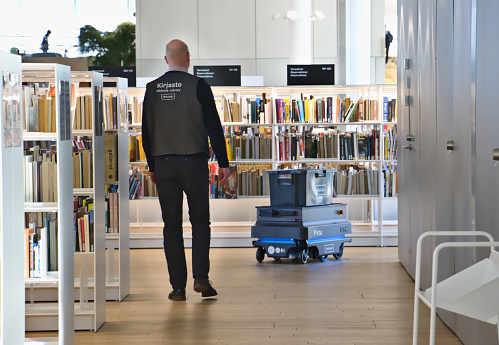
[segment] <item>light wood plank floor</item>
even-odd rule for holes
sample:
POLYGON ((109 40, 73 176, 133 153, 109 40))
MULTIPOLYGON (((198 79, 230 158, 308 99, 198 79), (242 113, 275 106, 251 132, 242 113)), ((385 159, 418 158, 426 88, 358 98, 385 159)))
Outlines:
MULTIPOLYGON (((163 251, 158 249, 131 250, 131 294, 122 302, 107 302, 107 323, 97 332, 76 332, 76 344, 105 344, 109 345, 136 344, 199 344, 203 345, 218 344, 316 344, 395 345, 412 344, 413 295, 414 283, 397 260, 397 248, 372 248, 346 247, 342 261, 331 258, 324 264, 314 259, 303 265, 286 258, 278 262, 268 258, 261 264, 256 262, 254 248, 220 248, 211 250, 211 279, 219 293, 216 299, 204 299, 192 290, 192 279, 188 283, 188 298, 186 302, 173 302, 167 299, 170 288, 163 251)), ((440 321, 437 326, 437 345, 461 344, 460 340, 440 321)), ((420 344, 428 344, 429 309, 421 304, 420 325, 420 344)), ((26 333, 29 338, 52 336, 56 333, 26 333)), ((190 266, 190 249, 187 254, 190 266)))

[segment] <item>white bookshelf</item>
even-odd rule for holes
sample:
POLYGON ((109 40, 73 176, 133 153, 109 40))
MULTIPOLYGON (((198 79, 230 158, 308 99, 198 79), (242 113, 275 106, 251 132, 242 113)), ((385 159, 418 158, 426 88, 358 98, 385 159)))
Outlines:
MULTIPOLYGON (((92 95, 91 111, 92 121, 92 129, 80 129, 71 131, 73 136, 90 137, 93 143, 92 147, 93 159, 93 188, 73 188, 73 196, 89 196, 93 198, 94 208, 94 252, 74 252, 75 258, 74 300, 78 301, 79 307, 75 308, 78 317, 85 315, 83 322, 76 320, 75 325, 75 330, 92 330, 96 332, 104 323, 106 319, 105 248, 104 211, 104 147, 102 133, 102 111, 101 106, 103 82, 103 77, 102 73, 85 71, 77 72, 72 71, 71 76, 71 83, 76 84, 83 82, 88 83, 89 87, 75 87, 76 96, 92 95)), ((57 291, 59 286, 57 277, 46 279, 26 279, 25 296, 26 300, 49 302, 57 300, 57 291)), ((57 204, 48 205, 47 203, 26 204, 25 209, 36 212, 42 207, 53 212, 57 212, 57 204)), ((37 133, 28 137, 37 137, 37 133)))
POLYGON ((73 196, 89 196, 93 198, 94 230, 94 252, 75 252, 75 260, 80 266, 75 279, 75 300, 79 300, 80 312, 84 312, 93 317, 93 323, 88 325, 85 329, 97 331, 104 323, 106 319, 105 252, 104 205, 104 157, 103 128, 103 112, 102 108, 103 90, 103 74, 96 72, 86 71, 82 72, 71 72, 72 83, 89 82, 89 87, 78 87, 76 96, 92 95, 91 116, 92 130, 74 130, 72 135, 92 138, 93 188, 73 188, 73 196), (93 277, 89 277, 89 271, 93 273, 93 277))
POLYGON ((103 130, 117 133, 117 148, 118 152, 117 156, 118 168, 117 181, 119 197, 118 205, 119 205, 118 221, 119 225, 119 233, 106 233, 106 265, 107 269, 106 276, 106 300, 122 301, 130 292, 130 242, 129 219, 129 204, 128 200, 129 188, 129 138, 127 121, 128 111, 127 96, 128 98, 128 82, 126 78, 116 78, 104 77, 104 94, 112 94, 117 95, 117 115, 118 123, 117 128, 103 130), (115 85, 106 87, 106 83, 112 83, 115 85), (116 250, 118 254, 116 259, 115 257, 116 250))
MULTIPOLYGON (((57 303, 42 303, 35 300, 28 300, 25 307, 25 331, 58 331, 58 342, 62 344, 73 344, 75 324, 90 320, 85 313, 75 313, 75 306, 73 298, 74 288, 74 275, 72 201, 72 190, 66 186, 72 186, 71 133, 70 100, 71 94, 70 85, 71 81, 70 67, 57 64, 28 64, 22 63, 22 76, 23 82, 48 83, 48 89, 54 86, 56 105, 56 132, 48 134, 36 133, 25 133, 23 139, 27 147, 32 140, 43 141, 52 141, 56 144, 57 156, 57 203, 26 204, 24 212, 57 212, 58 234, 58 273, 54 279, 58 285, 57 303)), ((45 283, 35 280, 24 283, 32 286, 45 283)))
POLYGON ((22 113, 21 56, 0 52, 0 98, 2 102, 0 109, 0 130, 2 138, 2 143, 0 147, 0 249, 0 344, 23 344, 25 336, 24 331, 24 300, 22 290, 24 273, 23 232, 24 228, 23 213, 24 193, 18 192, 24 182, 21 172, 23 168, 22 158, 23 154, 22 139, 22 113), (6 134, 12 136, 15 129, 17 138, 6 144, 6 134), (10 104, 6 109, 3 104, 10 104))
MULTIPOLYGON (((307 127, 320 129, 333 126, 344 132, 354 131, 362 126, 379 129, 381 139, 385 133, 385 126, 398 123, 383 121, 383 96, 396 99, 397 85, 362 85, 358 86, 302 86, 264 87, 211 87, 216 101, 224 96, 231 100, 234 96, 252 98, 261 97, 264 92, 269 100, 272 117, 270 123, 221 122, 223 127, 272 127, 272 159, 248 159, 232 160, 230 164, 270 164, 274 170, 281 164, 287 164, 298 169, 304 164, 321 164, 326 163, 367 165, 378 170, 378 186, 383 186, 384 178, 381 172, 384 164, 396 163, 396 160, 387 160, 382 153, 377 159, 367 160, 352 159, 348 160, 327 158, 302 158, 292 161, 279 159, 277 148, 277 132, 284 127, 294 127, 300 130, 307 127), (275 98, 300 98, 302 95, 313 98, 332 96, 350 97, 354 102, 359 95, 376 100, 376 120, 357 122, 277 123, 275 98)), ((383 190, 379 187, 379 193, 374 195, 338 195, 334 202, 348 203, 347 211, 353 224, 352 235, 354 245, 378 246, 397 245, 397 197, 385 197, 383 190)), ((256 220, 245 207, 255 207, 248 204, 248 199, 261 198, 263 205, 270 204, 268 196, 252 197, 241 196, 234 200, 210 199, 213 227, 212 246, 234 246, 251 245, 251 225, 246 224, 256 220), (241 204, 235 210, 241 223, 235 224, 216 211, 220 208, 226 209, 226 202, 241 204), (220 224, 229 224, 225 232, 220 224)), ((150 198, 139 200, 130 200, 131 216, 131 235, 132 247, 162 247, 161 217, 153 214, 149 209, 160 210, 150 198)), ((141 129, 140 116, 133 116, 131 136, 140 134, 141 129)), ((145 88, 130 88, 128 94, 141 101, 145 93, 145 88)), ((184 237, 189 246, 189 226, 186 222, 184 226, 184 237)), ((384 153, 384 140, 379 140, 379 152, 384 153)), ((130 166, 142 166, 148 164, 143 162, 131 162, 130 166)), ((184 222, 188 219, 184 214, 184 222)))

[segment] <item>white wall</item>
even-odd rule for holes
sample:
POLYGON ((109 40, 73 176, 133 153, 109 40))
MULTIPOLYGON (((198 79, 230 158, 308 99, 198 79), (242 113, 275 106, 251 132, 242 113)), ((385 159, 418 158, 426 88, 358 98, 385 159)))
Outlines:
MULTIPOLYGON (((211 0, 207 1, 191 0, 178 1, 168 0, 136 0, 137 36, 137 77, 154 77, 164 73, 167 67, 164 61, 164 48, 167 42, 175 38, 183 39, 188 45, 191 53, 191 66, 201 64, 241 64, 242 75, 264 75, 264 84, 277 86, 286 84, 286 65, 289 61, 289 23, 281 18, 275 21, 270 17, 278 12, 285 13, 289 7, 289 0, 211 0)), ((314 0, 314 8, 323 12, 326 16, 324 20, 313 23, 313 43, 313 63, 336 63, 336 0, 314 0)))
MULTIPOLYGON (((289 8, 289 0, 185 0, 181 1, 167 0, 136 0, 137 66, 137 77, 155 77, 165 72, 167 68, 164 58, 164 48, 167 42, 175 38, 181 39, 188 44, 191 54, 191 65, 228 64, 241 64, 242 75, 264 75, 264 84, 270 86, 286 85, 286 66, 289 62, 289 22, 282 18, 289 8), (274 21, 271 17, 278 11, 282 17, 274 21)), ((312 63, 319 64, 336 63, 337 51, 337 0, 313 0, 314 10, 320 10, 325 16, 325 20, 312 22, 312 63)), ((379 25, 383 30, 372 30, 367 36, 367 45, 371 47, 371 82, 384 83, 384 62, 381 67, 377 62, 384 54, 383 49, 384 25, 379 25), (371 45, 370 40, 377 42, 371 45)), ((369 0, 372 1, 371 21, 378 23, 384 20, 384 0, 369 0)))

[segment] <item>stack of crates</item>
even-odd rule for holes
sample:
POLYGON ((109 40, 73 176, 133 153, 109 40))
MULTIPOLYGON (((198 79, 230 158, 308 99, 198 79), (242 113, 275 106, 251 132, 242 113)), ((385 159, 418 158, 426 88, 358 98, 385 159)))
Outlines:
POLYGON ((252 242, 257 249, 256 256, 257 262, 262 262, 266 255, 275 259, 288 258, 297 258, 303 264, 307 262, 308 257, 322 261, 326 261, 331 254, 338 260, 342 257, 345 243, 352 240, 344 236, 351 233, 351 225, 346 216, 346 204, 333 203, 333 174, 331 170, 323 169, 303 169, 299 170, 278 170, 268 171, 271 205, 257 207, 257 220, 251 231, 252 237, 259 239, 252 242))

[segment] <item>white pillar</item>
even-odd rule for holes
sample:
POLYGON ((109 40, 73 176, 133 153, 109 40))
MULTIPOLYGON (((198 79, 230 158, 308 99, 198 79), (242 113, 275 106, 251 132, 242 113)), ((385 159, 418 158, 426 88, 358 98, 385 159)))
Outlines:
POLYGON ((289 14, 295 15, 295 17, 289 19, 289 34, 290 64, 312 64, 312 22, 311 18, 313 5, 312 4, 312 0, 289 0, 289 14))
POLYGON ((371 0, 347 0, 346 5, 346 85, 370 84, 371 32, 371 0))

